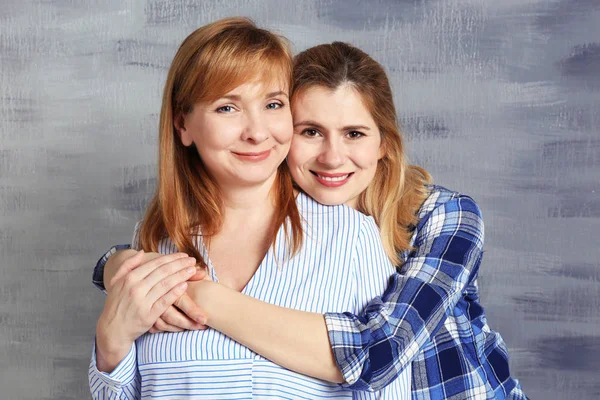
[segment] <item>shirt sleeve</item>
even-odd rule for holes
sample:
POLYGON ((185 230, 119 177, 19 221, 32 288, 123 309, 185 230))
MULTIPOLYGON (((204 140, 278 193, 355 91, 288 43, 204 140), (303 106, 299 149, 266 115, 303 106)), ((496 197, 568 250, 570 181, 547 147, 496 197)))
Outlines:
POLYGON ((92 281, 95 286, 106 294, 106 289, 104 283, 104 269, 109 257, 116 253, 117 251, 131 248, 131 245, 127 244, 118 245, 111 247, 109 251, 104 254, 98 261, 93 271, 92 281))
POLYGON ((139 247, 139 229, 142 222, 138 222, 135 226, 133 235, 132 240, 132 244, 126 244, 116 245, 110 248, 98 261, 93 271, 92 281, 95 286, 106 294, 106 290, 104 282, 104 272, 105 266, 109 258, 115 253, 120 250, 130 249, 132 248, 137 250, 139 247))
POLYGON ((381 297, 374 298, 360 315, 349 313, 329 313, 325 315, 329 338, 335 357, 349 388, 356 390, 379 390, 393 382, 430 341, 443 324, 450 312, 458 302, 471 274, 476 273, 481 260, 484 235, 480 209, 470 197, 459 195, 439 205, 418 223, 414 245, 415 249, 401 267, 400 272, 393 275, 387 289, 381 297))
POLYGON ((96 363, 96 349, 94 344, 92 352, 92 356, 88 373, 89 387, 93 399, 112 400, 134 400, 141 399, 141 394, 140 390, 141 380, 137 366, 136 349, 136 344, 134 343, 129 352, 125 357, 110 374, 98 370, 96 363))

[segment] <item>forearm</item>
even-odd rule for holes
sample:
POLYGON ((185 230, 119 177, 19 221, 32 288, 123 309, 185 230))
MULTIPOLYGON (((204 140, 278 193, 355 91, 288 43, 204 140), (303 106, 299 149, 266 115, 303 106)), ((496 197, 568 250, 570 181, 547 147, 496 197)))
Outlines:
POLYGON ((137 251, 132 249, 127 249, 123 250, 119 250, 109 257, 104 267, 104 275, 103 273, 104 284, 107 292, 110 291, 111 285, 111 280, 116 274, 120 265, 127 259, 131 257, 137 253, 137 251))
POLYGON ((123 400, 135 400, 139 399, 139 388, 140 384, 138 370, 137 372, 136 350, 134 345, 130 345, 117 359, 108 360, 104 357, 112 358, 114 354, 109 354, 103 349, 107 348, 101 344, 102 340, 97 336, 88 373, 90 391, 93 399, 98 399, 117 398, 123 400))
POLYGON ((127 355, 130 351, 131 345, 122 347, 118 347, 111 343, 110 338, 97 334, 96 339, 96 363, 98 370, 102 372, 111 373, 127 355))
POLYGON ((327 329, 323 314, 306 312, 284 308, 260 301, 213 282, 199 282, 204 286, 201 290, 203 294, 200 305, 207 315, 207 324, 266 358, 281 366, 300 373, 327 381, 340 383, 344 381, 335 361, 328 337, 327 329))

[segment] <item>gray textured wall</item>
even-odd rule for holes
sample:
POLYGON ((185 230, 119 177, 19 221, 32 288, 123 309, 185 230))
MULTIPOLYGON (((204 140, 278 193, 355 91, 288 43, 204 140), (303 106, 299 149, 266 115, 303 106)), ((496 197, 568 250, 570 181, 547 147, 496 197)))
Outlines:
POLYGON ((469 193, 482 205, 487 229, 486 257, 481 272, 481 287, 491 326, 500 331, 511 349, 513 371, 533 399, 600 398, 600 312, 600 238, 600 3, 596 0, 395 0, 249 1, 133 0, 73 1, 57 0, 37 1, 2 0, 0 15, 0 399, 88 399, 86 374, 96 320, 104 297, 90 285, 92 266, 99 255, 113 243, 127 242, 154 185, 157 116, 166 70, 179 42, 196 27, 225 16, 245 15, 290 37, 297 51, 321 42, 344 40, 360 46, 385 65, 395 88, 397 106, 406 126, 412 160, 428 169, 440 184, 469 193))

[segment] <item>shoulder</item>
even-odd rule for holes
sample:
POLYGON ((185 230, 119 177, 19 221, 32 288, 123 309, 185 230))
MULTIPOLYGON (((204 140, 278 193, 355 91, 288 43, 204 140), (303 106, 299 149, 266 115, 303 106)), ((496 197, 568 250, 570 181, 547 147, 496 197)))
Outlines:
POLYGON ((347 224, 360 226, 366 221, 372 220, 372 218, 346 205, 324 205, 316 201, 306 194, 301 192, 297 195, 297 206, 302 217, 306 219, 319 218, 319 223, 327 225, 347 225, 347 224))
POLYGON ((343 247, 348 250, 357 246, 363 246, 367 243, 381 242, 379 229, 373 218, 345 205, 336 205, 332 206, 320 204, 304 193, 299 193, 297 200, 298 208, 302 219, 305 232, 307 238, 317 238, 320 243, 336 244, 343 247))
POLYGON ((421 234, 432 235, 445 233, 452 234, 460 232, 467 232, 478 240, 483 241, 483 232, 484 228, 482 214, 478 205, 473 198, 465 194, 437 185, 428 185, 429 195, 421 207, 418 213, 419 222, 416 227, 416 233, 418 237, 421 234))
POLYGON ((418 219, 421 221, 425 220, 435 212, 444 211, 447 209, 448 212, 456 211, 456 207, 461 206, 461 210, 475 213, 481 216, 481 211, 473 198, 465 194, 456 191, 450 190, 444 187, 437 185, 427 185, 429 194, 418 212, 418 219))

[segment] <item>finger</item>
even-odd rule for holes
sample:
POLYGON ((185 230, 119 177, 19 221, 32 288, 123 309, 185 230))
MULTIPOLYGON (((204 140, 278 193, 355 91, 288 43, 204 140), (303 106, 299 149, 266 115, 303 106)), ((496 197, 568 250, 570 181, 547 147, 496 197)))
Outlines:
POLYGON ((176 307, 170 307, 161 317, 165 323, 169 324, 169 325, 181 328, 185 330, 194 330, 207 329, 204 325, 198 323, 191 319, 185 314, 176 307))
POLYGON ((188 318, 180 311, 176 308, 172 306, 168 308, 166 312, 162 314, 161 318, 166 324, 180 328, 184 330, 190 330, 193 328, 194 322, 188 318))
POLYGON ((178 284, 171 289, 165 294, 152 303, 152 305, 149 311, 149 318, 155 320, 156 320, 183 294, 187 288, 187 282, 184 281, 178 284))
POLYGON ((140 282, 136 289, 145 294, 147 304, 151 304, 178 284, 187 280, 196 273, 195 262, 195 258, 182 258, 161 266, 154 271, 140 282))
POLYGON ((138 267, 143 263, 143 258, 144 252, 145 251, 141 250, 124 260, 111 280, 111 286, 122 277, 134 269, 138 267))
POLYGON ((200 326, 206 328, 207 320, 206 316, 202 310, 191 298, 186 292, 185 294, 175 301, 174 305, 179 309, 192 320, 196 322, 200 326))
POLYGON ((152 286, 163 277, 171 274, 187 266, 190 261, 186 260, 188 259, 187 254, 183 253, 172 253, 174 254, 163 255, 146 262, 130 272, 128 278, 133 282, 138 282, 144 279, 157 270, 166 265, 170 265, 169 266, 164 275, 160 278, 155 277, 154 279, 148 282, 150 287, 152 286), (182 259, 186 265, 182 265, 181 263, 176 263, 182 259), (175 262, 175 264, 171 263, 175 262))
POLYGON ((185 330, 177 326, 172 325, 168 323, 163 319, 159 318, 154 325, 155 328, 160 332, 182 332, 185 330))
POLYGON ((191 277, 190 276, 189 281, 199 281, 205 279, 207 275, 206 268, 197 268, 197 270, 195 274, 191 277))

